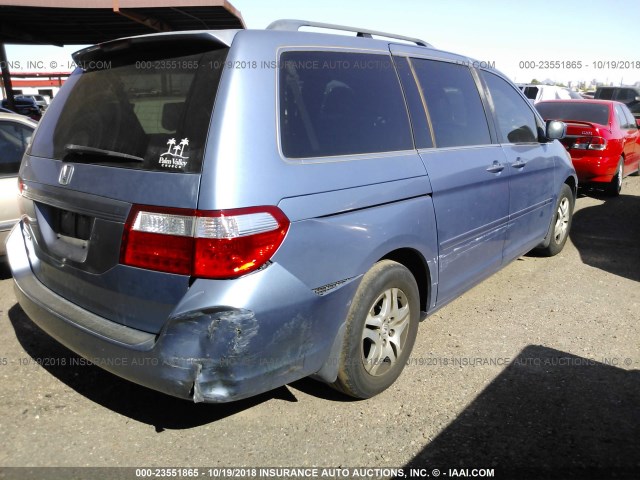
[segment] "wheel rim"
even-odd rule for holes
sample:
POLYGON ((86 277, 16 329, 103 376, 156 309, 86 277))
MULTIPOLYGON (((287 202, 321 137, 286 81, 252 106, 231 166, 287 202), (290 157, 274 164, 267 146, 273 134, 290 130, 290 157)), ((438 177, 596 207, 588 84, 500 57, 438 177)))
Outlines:
POLYGON ((620 164, 618 170, 617 177, 617 181, 618 191, 620 191, 622 187, 623 179, 623 169, 622 164, 620 164))
POLYGON ((566 235, 568 230, 568 226, 570 218, 570 203, 567 197, 563 197, 558 207, 556 225, 555 223, 554 235, 556 243, 559 244, 563 241, 566 235))
POLYGON ((373 376, 381 376, 388 372, 397 362, 405 346, 410 324, 411 314, 408 299, 404 292, 397 288, 390 288, 379 295, 372 305, 365 321, 362 338, 362 360, 366 371, 373 376))

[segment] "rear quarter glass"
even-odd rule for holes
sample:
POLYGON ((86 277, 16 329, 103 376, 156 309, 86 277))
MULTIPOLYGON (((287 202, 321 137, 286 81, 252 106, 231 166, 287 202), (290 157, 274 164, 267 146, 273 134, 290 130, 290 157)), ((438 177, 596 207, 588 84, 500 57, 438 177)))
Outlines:
POLYGON ((218 85, 228 48, 214 50, 188 52, 165 58, 143 52, 125 58, 106 59, 100 63, 101 69, 84 71, 79 67, 66 83, 50 107, 35 138, 30 152, 32 156, 153 171, 195 173, 201 172, 203 156, 212 112, 218 85), (96 149, 137 157, 138 161, 120 157, 108 157, 91 149, 96 149))
POLYGON ((324 157, 408 150, 413 148, 409 119, 398 78, 390 56, 373 53, 310 51, 290 51, 282 53, 279 85, 281 142, 284 156, 290 158, 324 157))

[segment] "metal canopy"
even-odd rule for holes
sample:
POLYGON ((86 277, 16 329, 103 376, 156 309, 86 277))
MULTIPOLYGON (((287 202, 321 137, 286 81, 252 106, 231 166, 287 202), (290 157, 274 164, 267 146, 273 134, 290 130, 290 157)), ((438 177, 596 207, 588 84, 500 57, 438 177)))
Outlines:
POLYGON ((94 0, 90 2, 83 0, 0 0, 0 43, 11 44, 47 44, 59 46, 69 44, 93 44, 124 37, 166 31, 215 29, 236 29, 245 28, 240 12, 225 0, 94 0))
POLYGON ((45 44, 59 46, 71 44, 96 44, 119 38, 159 32, 212 29, 240 29, 245 28, 241 13, 225 0, 90 0, 0 0, 0 65, 3 87, 11 109, 14 104, 10 75, 4 44, 45 44))

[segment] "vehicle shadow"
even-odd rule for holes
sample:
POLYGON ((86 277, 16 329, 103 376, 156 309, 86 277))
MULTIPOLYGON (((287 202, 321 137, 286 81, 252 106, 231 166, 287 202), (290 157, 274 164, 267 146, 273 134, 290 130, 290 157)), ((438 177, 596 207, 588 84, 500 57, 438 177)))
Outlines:
POLYGON ((7 262, 3 261, 0 261, 0 280, 5 280, 11 278, 12 276, 10 268, 7 262))
MULTIPOLYGON (((494 469, 495 478, 542 479, 561 479, 640 478, 640 371, 623 369, 612 365, 627 366, 624 358, 588 359, 541 346, 527 346, 508 366, 468 407, 413 459, 407 464, 406 468, 436 468, 450 476, 450 469, 494 469)), ((632 360, 634 366, 638 364, 638 358, 632 360)))
POLYGON ((81 358, 49 336, 30 320, 17 303, 9 310, 8 315, 20 344, 33 359, 55 359, 52 365, 41 364, 45 370, 74 390, 94 402, 131 419, 154 426, 157 433, 167 429, 189 429, 220 420, 273 399, 279 399, 296 403, 296 398, 285 386, 249 399, 223 404, 197 404, 163 394, 128 381, 84 361, 76 361, 71 365, 73 359, 79 360, 81 358), (67 365, 58 365, 63 358, 67 365))
POLYGON ((364 400, 349 396, 334 389, 325 383, 321 381, 307 377, 291 383, 290 386, 308 395, 322 399, 322 400, 343 403, 359 402, 364 400))
POLYGON ((640 197, 624 194, 614 198, 604 196, 595 191, 586 191, 590 196, 604 200, 604 204, 581 209, 575 213, 571 230, 570 237, 579 252, 583 263, 632 280, 640 281, 640 223, 637 219, 640 211, 640 197))

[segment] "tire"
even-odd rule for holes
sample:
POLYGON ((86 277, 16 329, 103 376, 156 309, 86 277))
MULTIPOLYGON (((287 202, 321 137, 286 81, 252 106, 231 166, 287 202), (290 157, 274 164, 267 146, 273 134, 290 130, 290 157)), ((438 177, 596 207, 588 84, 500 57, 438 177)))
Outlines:
POLYGON ((623 172, 623 159, 621 156, 616 173, 609 184, 607 184, 606 193, 610 196, 619 196, 622 188, 623 172))
POLYGON ((382 260, 374 265, 364 276, 353 299, 346 321, 345 336, 341 353, 337 380, 331 386, 351 396, 362 399, 370 398, 387 389, 400 375, 414 345, 420 317, 419 291, 415 279, 409 270, 399 263, 388 260, 382 260))
POLYGON ((575 200, 571 189, 567 184, 563 184, 559 196, 551 226, 549 245, 541 248, 537 250, 541 255, 549 257, 554 256, 562 251, 568 238, 571 227, 575 200))

